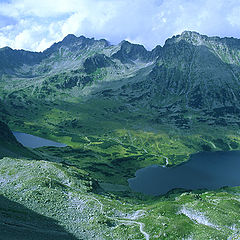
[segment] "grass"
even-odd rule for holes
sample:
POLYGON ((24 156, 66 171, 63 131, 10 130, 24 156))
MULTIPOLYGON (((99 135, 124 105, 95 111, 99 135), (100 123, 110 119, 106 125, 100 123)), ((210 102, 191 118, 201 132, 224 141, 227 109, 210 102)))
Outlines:
POLYGON ((113 101, 106 98, 90 99, 84 102, 79 100, 72 102, 65 101, 45 104, 39 101, 35 111, 33 107, 23 109, 20 116, 18 112, 11 107, 11 114, 14 116, 9 123, 12 129, 20 131, 67 144, 70 147, 61 149, 45 148, 39 150, 44 158, 49 159, 57 158, 62 160, 67 163, 86 170, 95 178, 103 182, 118 184, 127 184, 127 179, 134 176, 135 171, 139 169, 153 164, 162 165, 176 165, 188 160, 190 155, 198 152, 205 151, 236 150, 240 148, 240 135, 234 126, 211 126, 206 123, 200 123, 196 121, 196 116, 191 118, 194 119, 189 129, 181 129, 170 122, 158 124, 153 122, 154 116, 149 115, 148 111, 143 112, 142 110, 131 112, 128 110, 120 110, 124 103, 116 100, 113 101))
MULTIPOLYGON (((24 132, 67 144, 66 148, 45 147, 34 150, 36 156, 48 161, 15 160, 11 158, 0 160, 2 164, 0 172, 0 178, 10 180, 4 187, 2 182, 0 193, 7 198, 20 204, 44 216, 55 220, 78 239, 145 239, 136 222, 144 224, 144 231, 150 235, 150 239, 226 239, 237 234, 240 226, 238 221, 239 209, 239 188, 228 188, 215 191, 199 191, 187 192, 173 191, 165 196, 159 197, 149 197, 129 192, 127 180, 135 175, 136 170, 153 164, 164 165, 176 165, 188 160, 190 155, 202 151, 235 150, 239 149, 240 143, 240 135, 235 126, 210 125, 209 122, 198 122, 199 113, 195 112, 184 113, 182 117, 184 124, 180 125, 174 114, 166 113, 161 117, 164 121, 158 122, 159 117, 153 110, 136 106, 132 112, 125 101, 107 96, 102 97, 81 99, 73 97, 69 100, 66 93, 62 94, 62 99, 46 101, 30 93, 33 89, 29 88, 16 93, 6 100, 6 107, 12 116, 2 115, 2 117, 8 118, 11 129, 24 132), (143 211, 144 215, 134 220, 130 216, 139 210, 143 211), (185 119, 191 119, 187 125, 185 119), (197 220, 196 215, 202 217, 197 220)), ((204 115, 204 121, 211 119, 204 115)), ((3 140, 0 144, 1 148, 5 144, 3 140)), ((14 152, 21 151, 16 148, 14 152)))
POLYGON ((121 186, 127 185, 127 179, 133 176, 137 169, 153 164, 166 165, 166 157, 169 165, 175 165, 188 160, 189 155, 206 149, 211 151, 239 149, 240 136, 234 127, 217 127, 195 122, 188 130, 176 127, 171 124, 155 124, 149 125, 153 118, 149 114, 141 112, 117 111, 122 105, 120 101, 113 102, 105 99, 97 102, 91 100, 84 102, 62 102, 43 106, 40 101, 37 106, 36 114, 32 114, 31 109, 24 109, 20 116, 11 108, 14 117, 10 122, 11 129, 21 131, 67 144, 66 148, 45 147, 35 150, 36 154, 50 162, 8 159, 4 159, 0 174, 4 180, 7 175, 11 182, 1 189, 1 194, 44 216, 58 221, 60 225, 79 239, 83 238, 92 239, 144 239, 144 235, 140 231, 139 225, 133 221, 144 224, 144 231, 150 235, 150 239, 226 239, 237 234, 240 226, 238 221, 239 209, 239 188, 230 188, 214 191, 202 191, 184 192, 174 191, 162 197, 149 197, 133 193, 121 186), (145 214, 134 220, 128 216, 141 209, 145 214), (105 187, 105 191, 99 187, 95 179, 105 187), (199 215, 203 218, 196 220, 195 215, 199 215), (112 191, 115 184, 118 191, 112 191), (63 163, 51 163, 50 161, 63 163), (84 209, 78 208, 82 205, 84 209))

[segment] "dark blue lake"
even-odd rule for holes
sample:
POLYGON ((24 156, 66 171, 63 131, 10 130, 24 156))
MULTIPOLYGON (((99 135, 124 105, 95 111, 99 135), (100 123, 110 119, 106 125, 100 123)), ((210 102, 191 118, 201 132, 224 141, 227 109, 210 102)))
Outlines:
POLYGON ((205 189, 212 190, 227 186, 240 186, 240 151, 231 151, 227 152, 205 152, 192 155, 189 161, 185 163, 172 167, 151 166, 141 169, 136 172, 136 177, 128 180, 130 188, 134 191, 143 193, 149 195, 162 195, 175 188, 182 188, 188 190, 205 189))
POLYGON ((39 137, 24 133, 18 132, 13 132, 13 134, 20 143, 24 146, 32 148, 36 148, 46 146, 64 147, 67 145, 60 143, 56 142, 46 139, 39 137))

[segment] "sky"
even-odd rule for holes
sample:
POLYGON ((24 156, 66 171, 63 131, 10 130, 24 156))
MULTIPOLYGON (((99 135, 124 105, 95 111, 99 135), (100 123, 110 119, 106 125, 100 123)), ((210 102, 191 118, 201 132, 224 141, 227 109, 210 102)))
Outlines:
POLYGON ((50 46, 55 42, 62 40, 68 34, 83 35, 87 37, 98 39, 104 38, 113 44, 117 44, 124 39, 134 43, 142 44, 149 50, 153 48, 157 45, 163 45, 166 39, 175 35, 180 34, 185 30, 195 31, 209 36, 232 37, 240 38, 240 0, 0 0, 0 47, 9 46, 15 49, 22 49, 36 51, 42 51, 50 46))

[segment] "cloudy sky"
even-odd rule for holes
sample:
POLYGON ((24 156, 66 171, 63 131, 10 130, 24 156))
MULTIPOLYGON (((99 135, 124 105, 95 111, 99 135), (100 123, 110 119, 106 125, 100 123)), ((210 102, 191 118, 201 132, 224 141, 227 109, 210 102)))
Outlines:
POLYGON ((48 47, 55 42, 60 40, 69 33, 75 34, 77 36, 83 35, 87 37, 104 38, 114 44, 118 43, 125 38, 131 42, 143 44, 146 48, 151 49, 158 44, 163 45, 166 39, 185 30, 193 30, 207 35, 230 36, 240 38, 240 0, 129 0, 0 0, 0 47, 9 46, 13 48, 41 51, 48 47))

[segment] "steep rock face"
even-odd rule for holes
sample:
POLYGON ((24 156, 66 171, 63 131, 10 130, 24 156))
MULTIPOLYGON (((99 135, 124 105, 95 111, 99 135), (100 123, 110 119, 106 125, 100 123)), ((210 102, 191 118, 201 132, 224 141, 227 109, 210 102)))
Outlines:
POLYGON ((108 57, 103 54, 95 54, 95 55, 88 58, 87 58, 83 64, 85 71, 88 74, 95 72, 98 68, 101 68, 108 67, 114 64, 112 60, 108 57))
POLYGON ((43 52, 33 52, 21 50, 14 50, 8 47, 2 48, 0 50, 0 78, 4 74, 8 74, 11 78, 12 76, 25 77, 35 77, 41 75, 46 75, 52 72, 61 72, 62 69, 69 70, 75 68, 80 65, 90 56, 102 51, 104 49, 109 47, 111 45, 104 39, 96 40, 93 38, 87 38, 83 36, 77 37, 69 33, 63 40, 59 42, 54 44, 43 52))
POLYGON ((84 49, 93 47, 94 45, 98 45, 103 48, 109 46, 109 44, 106 40, 102 39, 100 40, 96 40, 93 38, 87 38, 83 36, 77 37, 75 35, 71 34, 69 34, 61 41, 53 44, 52 46, 44 51, 44 55, 49 56, 54 53, 58 51, 62 48, 62 49, 66 49, 66 48, 73 52, 78 52, 84 50, 84 49))
POLYGON ((9 128, 8 125, 1 121, 0 122, 0 159, 3 157, 27 157, 29 158, 30 157, 37 159, 40 157, 28 149, 18 142, 12 132, 9 128))
POLYGON ((21 66, 25 64, 29 65, 33 65, 38 63, 42 61, 43 58, 44 60, 44 54, 43 54, 40 52, 33 52, 21 50, 14 50, 8 47, 5 47, 0 49, 0 74, 4 74, 2 73, 9 74, 14 73, 14 69, 21 66))
POLYGON ((166 41, 166 44, 175 43, 179 41, 184 40, 192 45, 197 46, 205 46, 207 47, 219 57, 224 61, 229 62, 229 63, 233 60, 238 60, 240 47, 240 39, 238 39, 230 37, 221 38, 216 36, 214 37, 209 37, 205 35, 202 35, 196 32, 189 31, 185 31, 180 35, 178 35, 166 41), (231 59, 230 60, 230 55, 236 55, 231 59), (226 58, 224 60, 224 54, 226 58))
MULTIPOLYGON (((73 35, 69 35, 60 42, 54 44, 42 53, 35 53, 5 49, 0 49, 1 61, 5 62, 8 69, 12 71, 17 68, 20 73, 24 73, 24 80, 19 78, 19 82, 24 81, 22 91, 27 88, 28 94, 39 95, 43 98, 50 95, 52 100, 57 98, 59 89, 66 96, 71 97, 74 90, 74 96, 82 96, 82 91, 90 97, 92 96, 91 85, 95 85, 94 92, 103 92, 103 81, 111 82, 114 94, 110 94, 112 98, 122 99, 133 105, 149 107, 153 105, 157 107, 172 104, 178 105, 186 109, 206 109, 229 108, 237 110, 239 106, 240 94, 239 88, 240 70, 240 39, 229 38, 209 37, 195 32, 186 32, 168 39, 163 47, 159 46, 148 52, 142 45, 134 44, 124 41, 116 46, 111 45, 104 39, 98 40, 90 39, 83 36, 77 37, 73 35), (22 63, 26 64, 25 68, 19 67, 22 63), (119 80, 123 80, 121 84, 114 83, 119 80), (83 89, 88 86, 87 92, 83 89), (18 61, 14 62, 15 57, 18 61)), ((8 96, 12 96, 11 92, 16 90, 13 85, 8 96)))
POLYGON ((196 108, 200 108, 204 107, 211 108, 231 105, 238 102, 240 98, 240 93, 238 89, 239 84, 238 79, 236 79, 230 65, 225 63, 220 58, 213 54, 211 50, 204 45, 196 46, 193 45, 184 40, 180 40, 174 44, 166 44, 163 49, 163 55, 158 59, 158 63, 151 74, 152 79, 158 86, 158 93, 166 95, 167 94, 181 96, 185 99, 189 107, 196 108))
POLYGON ((120 45, 121 45, 120 50, 113 54, 112 57, 120 60, 123 64, 126 63, 130 63, 130 64, 137 60, 144 61, 142 62, 147 62, 150 56, 150 52, 149 52, 141 45, 135 44, 131 44, 131 43, 127 41, 123 41, 120 45))
POLYGON ((150 59, 154 60, 158 58, 162 53, 162 48, 163 50, 162 46, 158 45, 151 51, 150 55, 150 59))
POLYGON ((224 107, 228 107, 239 108, 240 93, 239 84, 240 69, 238 65, 240 58, 240 41, 232 39, 222 39, 214 37, 210 38, 193 32, 184 32, 183 34, 167 40, 163 48, 158 49, 157 59, 154 67, 147 77, 139 80, 140 84, 134 83, 132 85, 133 92, 140 91, 147 96, 141 100, 154 103, 156 105, 160 105, 172 103, 181 104, 184 108, 201 109, 212 109, 224 107))
POLYGON ((17 142, 17 140, 16 139, 7 125, 1 121, 0 122, 0 141, 8 143, 13 143, 21 145, 17 142))

